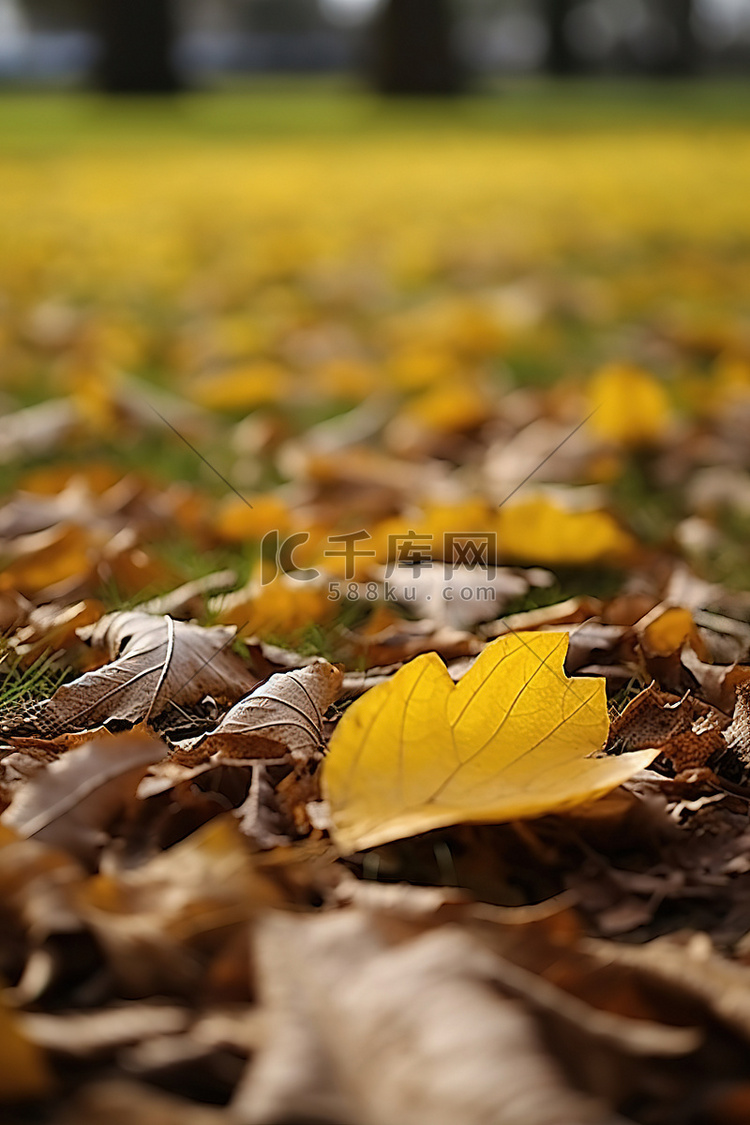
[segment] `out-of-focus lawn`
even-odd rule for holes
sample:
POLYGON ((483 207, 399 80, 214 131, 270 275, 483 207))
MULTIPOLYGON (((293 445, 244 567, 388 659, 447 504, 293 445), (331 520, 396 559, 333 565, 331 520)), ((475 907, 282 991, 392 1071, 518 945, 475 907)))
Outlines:
POLYGON ((671 127, 700 131, 750 123, 750 100, 745 83, 734 81, 691 83, 598 80, 551 83, 539 79, 487 83, 471 97, 456 99, 382 101, 347 79, 288 79, 261 78, 171 100, 147 99, 106 100, 86 92, 21 92, 8 89, 0 93, 0 151, 30 153, 73 149, 207 141, 333 137, 355 140, 385 133, 429 130, 434 136, 455 131, 502 132, 631 130, 648 126, 671 127))
MULTIPOLYGON (((49 399, 72 404, 77 425, 57 446, 29 443, 0 467, 4 489, 64 486, 34 474, 56 465, 112 465, 193 483, 202 492, 190 517, 182 511, 183 574, 214 565, 207 547, 242 552, 248 566, 267 531, 324 518, 340 530, 366 517, 370 530, 398 516, 411 525, 444 501, 481 524, 524 474, 591 410, 598 373, 616 368, 625 408, 650 416, 592 438, 585 456, 551 458, 533 482, 567 487, 580 503, 587 487, 646 544, 664 544, 697 508, 684 483, 723 446, 712 430, 750 395, 750 207, 750 101, 742 84, 512 83, 458 102, 387 104, 338 81, 264 82, 170 101, 110 102, 86 94, 5 93, 0 100, 0 405, 6 413, 49 399), (214 467, 217 474, 144 404, 144 388, 155 385, 176 398, 160 406, 214 467), (408 505, 392 499, 367 507, 378 487, 413 472, 408 505), (346 423, 337 439, 309 428, 361 405, 363 422, 346 423), (253 514, 228 490, 225 480, 253 499, 253 514), (346 461, 363 441, 372 464, 346 461), (541 424, 524 453, 522 433, 536 421, 541 424), (500 449, 518 439, 518 450, 503 463, 500 449)), ((709 548, 721 559, 721 576, 744 580, 746 565, 736 530, 709 548)), ((514 557, 550 564, 552 557, 516 550, 514 557)), ((160 551, 177 550, 167 526, 160 551)))

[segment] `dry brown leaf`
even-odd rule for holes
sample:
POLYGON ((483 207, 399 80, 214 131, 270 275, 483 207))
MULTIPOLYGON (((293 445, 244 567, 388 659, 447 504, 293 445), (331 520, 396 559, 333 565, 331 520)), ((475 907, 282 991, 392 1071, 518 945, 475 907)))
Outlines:
POLYGON ((305 762, 321 747, 323 715, 340 693, 343 676, 340 669, 322 660, 299 670, 276 674, 233 707, 214 731, 199 739, 191 748, 225 759, 277 759, 289 754, 296 762, 305 762))
POLYGON ((350 646, 352 657, 359 666, 363 661, 367 668, 399 664, 425 652, 436 652, 446 661, 479 654, 483 646, 482 641, 470 632, 446 626, 437 627, 428 620, 414 621, 404 620, 386 627, 381 632, 371 635, 341 628, 342 639, 350 646))
POLYGON ((724 663, 707 663, 701 660, 690 647, 682 651, 682 664, 695 679, 701 697, 709 703, 728 715, 732 715, 738 695, 738 689, 750 680, 750 667, 746 664, 724 663))
POLYGON ((9 634, 25 622, 32 608, 32 603, 15 590, 0 591, 0 634, 9 634))
POLYGON ((579 624, 593 617, 600 617, 602 610, 602 603, 596 599, 585 597, 573 597, 562 602, 506 616, 499 621, 490 623, 482 628, 482 635, 489 637, 499 636, 509 631, 517 631, 532 630, 546 626, 550 628, 567 624, 579 624))
POLYGON ((609 1120, 607 1112, 594 1101, 570 1088, 543 1046, 533 1021, 518 1002, 501 997, 492 986, 498 959, 468 935, 451 926, 389 948, 365 914, 348 910, 319 918, 268 917, 259 933, 257 947, 263 993, 269 1012, 269 1040, 237 1094, 232 1110, 248 1125, 266 1125, 309 1118, 355 1125, 561 1125, 609 1120))
POLYGON ((33 1100, 42 1098, 50 1093, 52 1081, 43 1053, 28 1035, 19 1020, 18 1014, 11 1009, 4 998, 0 998, 0 1103, 6 1104, 24 1100, 33 1100))
POLYGON ((233 817, 221 816, 139 867, 93 877, 77 889, 77 909, 83 922, 92 930, 104 952, 121 996, 131 998, 170 994, 194 997, 197 989, 205 984, 207 965, 260 909, 281 904, 281 895, 270 881, 258 873, 233 817))
POLYGON ((73 434, 79 419, 74 403, 68 398, 56 398, 0 416, 0 464, 10 464, 15 460, 54 451, 73 434))
POLYGON ((692 701, 686 697, 680 699, 660 691, 652 684, 639 693, 611 723, 608 741, 608 748, 617 745, 628 751, 654 746, 660 747, 677 734, 691 729, 695 714, 692 701))
POLYGON ((685 996, 698 1001, 717 1018, 728 1025, 746 1041, 750 1043, 750 968, 745 964, 729 961, 718 953, 707 935, 698 931, 661 937, 641 945, 631 945, 588 939, 583 941, 582 948, 602 965, 631 967, 640 975, 677 990, 685 996))
POLYGON ((10 805, 2 815, 2 822, 25 838, 34 837, 51 846, 61 848, 82 861, 92 861, 107 839, 105 830, 134 796, 138 783, 148 767, 166 754, 166 746, 157 739, 137 734, 110 736, 106 733, 69 751, 36 772, 16 793, 10 805))
POLYGON ((107 615, 78 634, 108 652, 112 662, 60 687, 52 698, 30 709, 24 727, 34 726, 48 736, 75 729, 89 729, 113 721, 135 724, 141 721, 153 721, 170 706, 189 708, 208 695, 220 702, 232 702, 255 686, 256 682, 239 657, 228 649, 235 634, 233 629, 221 626, 208 628, 138 611, 127 611, 107 615))
POLYGON ((208 596, 217 595, 233 588, 237 581, 237 574, 231 570, 221 570, 190 581, 164 595, 159 596, 139 605, 140 611, 158 615, 166 615, 184 620, 199 616, 205 612, 208 596))
POLYGON ((738 686, 736 703, 731 723, 724 733, 728 747, 741 763, 746 773, 750 770, 750 681, 745 681, 738 686))
POLYGON ((87 1084, 67 1103, 59 1106, 50 1121, 51 1125, 110 1125, 131 1125, 135 1120, 141 1125, 226 1125, 227 1120, 225 1110, 216 1107, 197 1104, 181 1097, 170 1095, 138 1082, 121 1079, 110 1079, 87 1084))
POLYGON ((70 648, 77 645, 81 649, 85 648, 78 635, 78 630, 99 620, 104 615, 104 605, 97 600, 91 598, 65 605, 50 603, 34 608, 28 615, 27 621, 16 633, 13 639, 13 648, 29 663, 40 654, 70 648))
POLYGON ((69 1011, 54 1014, 40 1012, 26 1013, 21 1016, 21 1025, 27 1038, 38 1046, 59 1055, 84 1059, 111 1055, 121 1046, 164 1034, 172 1034, 185 1030, 190 1020, 189 1011, 184 1007, 155 1003, 131 1003, 117 1005, 93 1011, 69 1011))

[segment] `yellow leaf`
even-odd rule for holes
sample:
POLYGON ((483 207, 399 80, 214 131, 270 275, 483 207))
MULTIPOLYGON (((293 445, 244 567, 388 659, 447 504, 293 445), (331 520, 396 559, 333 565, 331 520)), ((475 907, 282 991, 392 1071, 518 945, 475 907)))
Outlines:
POLYGON ((459 370, 459 364, 455 357, 443 349, 411 342, 392 354, 386 365, 386 373, 396 387, 403 390, 414 390, 456 378, 459 370))
POLYGON ((689 610, 674 606, 665 609, 659 606, 642 620, 636 628, 641 634, 641 645, 648 656, 666 657, 680 651, 685 644, 690 644, 701 659, 709 660, 707 649, 698 632, 692 615, 689 610))
POLYGON ((29 598, 46 587, 80 576, 82 580, 89 577, 95 564, 100 545, 89 529, 76 524, 60 524, 56 527, 24 537, 23 548, 19 550, 18 557, 6 566, 0 576, 0 590, 16 589, 29 598))
POLYGON ((376 366, 360 359, 341 357, 322 362, 312 373, 312 378, 318 391, 325 396, 350 400, 360 401, 379 389, 383 377, 376 366))
POLYGON ((487 565, 495 562, 492 538, 497 518, 494 508, 481 499, 471 498, 459 503, 440 504, 427 501, 414 508, 409 514, 390 517, 382 521, 372 529, 372 538, 363 545, 375 550, 377 562, 400 561, 414 557, 408 553, 416 550, 425 557, 442 558, 458 562, 457 551, 465 550, 468 544, 479 550, 483 544, 489 553, 483 560, 487 565))
POLYGON ((290 383, 288 373, 279 364, 263 361, 255 361, 230 370, 205 376, 192 387, 192 400, 206 408, 216 410, 250 410, 262 405, 276 403, 290 393, 290 383))
POLYGON ((19 488, 26 491, 44 495, 56 495, 61 492, 73 481, 83 481, 89 491, 97 496, 102 494, 115 485, 122 477, 122 472, 112 465, 100 461, 83 464, 63 464, 47 465, 34 469, 23 475, 19 482, 19 488))
POLYGON ((503 636, 487 647, 455 687, 444 665, 435 653, 417 657, 386 683, 371 689, 344 714, 333 736, 324 769, 324 791, 330 804, 334 839, 343 854, 452 824, 503 821, 534 817, 568 809, 602 796, 651 763, 659 751, 655 749, 603 758, 588 757, 603 747, 609 727, 604 679, 592 678, 566 679, 563 670, 568 634, 522 633, 503 636))
POLYGON ((231 542, 244 542, 248 540, 261 539, 268 531, 276 530, 281 534, 286 534, 292 525, 288 504, 272 494, 256 494, 247 500, 240 497, 230 496, 220 505, 215 524, 215 530, 223 540, 231 542))
POLYGON ((661 382, 651 374, 637 367, 623 364, 611 364, 602 368, 591 380, 588 391, 593 415, 590 422, 592 428, 601 438, 622 445, 637 445, 657 440, 665 431, 669 422, 670 410, 668 397, 661 382))
POLYGON ((541 564, 582 565, 606 562, 615 563, 627 561, 634 551, 636 546, 632 538, 608 512, 598 509, 576 511, 566 509, 549 497, 539 494, 519 503, 505 505, 499 510, 497 518, 498 547, 500 554, 507 558, 541 564))
POLYGON ((492 412, 491 404, 481 391, 470 383, 453 381, 432 387, 410 403, 403 413, 404 418, 420 426, 434 431, 450 433, 467 431, 486 421, 492 412))
POLYGON ((288 638, 311 623, 324 624, 332 618, 338 609, 337 604, 329 599, 326 589, 320 582, 301 581, 285 574, 281 574, 262 585, 258 578, 252 579, 242 588, 230 594, 212 600, 211 607, 219 623, 236 625, 240 637, 258 636, 263 637, 276 636, 288 638))

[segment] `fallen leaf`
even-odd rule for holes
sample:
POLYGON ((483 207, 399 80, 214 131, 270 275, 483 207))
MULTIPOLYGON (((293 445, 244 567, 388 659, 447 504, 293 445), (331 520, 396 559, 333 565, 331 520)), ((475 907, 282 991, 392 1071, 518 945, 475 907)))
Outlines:
POLYGON ((20 591, 24 596, 33 597, 43 589, 69 583, 76 583, 84 576, 88 577, 91 573, 101 545, 96 535, 80 525, 62 523, 50 528, 16 539, 13 548, 14 559, 5 566, 0 581, 0 589, 20 591))
POLYGON ((137 867, 92 877, 77 889, 77 909, 85 924, 92 930, 109 963, 122 997, 133 998, 172 994, 194 997, 204 980, 211 957, 220 955, 233 935, 242 932, 249 919, 262 909, 282 903, 278 889, 257 870, 233 817, 223 816, 214 819, 183 840, 137 867))
POLYGON ((635 550, 635 542, 608 512, 600 509, 574 510, 565 508, 554 498, 541 494, 525 500, 503 506, 497 515, 498 550, 504 557, 546 565, 584 565, 597 563, 622 564, 630 558, 635 550))
POLYGON ((245 542, 252 539, 261 539, 268 531, 275 530, 282 535, 287 535, 291 529, 292 520, 289 507, 281 498, 269 493, 252 494, 252 498, 243 496, 238 497, 233 495, 226 499, 219 508, 215 524, 216 532, 221 539, 231 542, 245 542))
POLYGON ((624 364, 608 364, 591 379, 588 392, 593 412, 589 425, 601 437, 618 444, 636 446, 658 440, 666 431, 670 418, 669 400, 663 385, 655 376, 637 367, 624 364))
POLYGON ((139 605, 139 611, 160 615, 167 615, 184 620, 204 614, 208 597, 230 589, 236 584, 237 576, 233 570, 222 570, 190 581, 171 591, 139 605))
POLYGON ((106 736, 106 731, 102 736, 70 750, 34 774, 17 793, 1 820, 24 838, 34 837, 53 847, 57 847, 82 860, 91 860, 106 841, 105 829, 128 801, 134 797, 138 783, 148 767, 166 755, 166 745, 153 738, 135 735, 106 736))
POLYGON ((169 706, 190 707, 209 694, 219 701, 232 703, 257 683, 239 657, 228 649, 235 634, 232 629, 216 626, 209 628, 137 611, 108 614, 92 626, 79 630, 79 634, 93 644, 108 649, 112 662, 60 687, 51 698, 28 709, 24 726, 32 724, 48 736, 73 729, 89 729, 114 720, 130 723, 153 720, 169 706))
POLYGON ((507 568, 454 566, 430 561, 417 566, 398 566, 393 573, 383 579, 386 593, 423 618, 458 629, 471 627, 479 622, 497 618, 512 600, 523 596, 533 587, 547 587, 553 584, 554 578, 549 572, 538 568, 525 570, 507 568))
POLYGON ((690 645, 701 659, 706 659, 706 649, 697 630, 693 616, 689 610, 676 606, 666 606, 660 603, 635 625, 644 654, 649 657, 656 656, 666 657, 681 650, 684 645, 690 645))
POLYGON ((613 966, 629 967, 646 977, 677 989, 680 993, 705 1005, 717 1018, 725 1022, 746 1040, 750 1042, 750 970, 747 965, 730 961, 720 956, 707 934, 692 932, 661 937, 647 943, 632 946, 593 939, 583 941, 583 949, 609 968, 613 966))
POLYGON ((95 1011, 76 1011, 50 1014, 40 1012, 26 1013, 21 1017, 24 1034, 36 1045, 63 1057, 86 1058, 112 1056, 116 1050, 124 1045, 156 1036, 183 1031, 189 1023, 189 1014, 184 1007, 155 1003, 121 1004, 95 1011))
POLYGON ((291 384, 288 372, 278 364, 258 361, 233 368, 220 373, 213 373, 202 378, 191 389, 191 398, 201 406, 211 410, 249 410, 265 404, 278 402, 291 392, 291 384))
POLYGON ((192 748, 227 759, 248 759, 279 758, 288 753, 299 762, 307 761, 321 745, 323 716, 340 693, 343 676, 338 668, 322 660, 296 671, 276 674, 233 707, 222 720, 216 729, 197 741, 192 748))
POLYGON ((271 636, 287 637, 314 621, 321 625, 336 613, 335 603, 329 599, 327 588, 319 581, 300 581, 289 575, 282 573, 269 582, 261 583, 259 578, 252 579, 243 587, 229 594, 210 599, 209 610, 220 623, 236 626, 239 637, 271 636))
POLYGON ((408 422, 414 427, 450 433, 455 432, 467 432, 486 421, 492 414, 493 403, 489 395, 482 393, 480 389, 469 382, 452 381, 437 384, 408 403, 397 422, 408 422))
POLYGON ((560 634, 512 634, 489 644, 455 687, 444 664, 432 653, 414 659, 388 682, 374 688, 350 707, 334 732, 324 770, 324 794, 330 802, 334 840, 344 854, 452 824, 522 819, 568 809, 603 795, 652 762, 658 751, 650 749, 614 758, 589 758, 604 746, 609 726, 604 681, 585 678, 567 680, 562 672, 568 637, 560 634))
POLYGON ((351 909, 304 920, 272 913, 261 926, 256 949, 268 1022, 269 1040, 238 1089, 232 1114, 250 1125, 310 1119, 355 1125, 443 1125, 511 1122, 557 1125, 567 1122, 605 1122, 608 1113, 592 1099, 570 1087, 545 1047, 534 1020, 517 1001, 501 996, 494 984, 498 959, 470 935, 450 926, 389 947, 369 915, 351 909))
POLYGON ((95 622, 104 614, 104 606, 96 599, 87 599, 61 607, 55 603, 44 604, 33 609, 28 615, 27 623, 17 631, 14 640, 14 647, 28 661, 42 653, 67 649, 80 644, 77 630, 95 622))
POLYGON ((185 1098, 167 1094, 143 1083, 119 1078, 110 1078, 88 1083, 79 1089, 74 1096, 58 1107, 51 1125, 77 1125, 84 1121, 89 1125, 129 1125, 136 1118, 141 1125, 224 1125, 227 1119, 224 1110, 216 1107, 198 1104, 185 1098))
POLYGON ((51 1080, 42 1051, 26 1035, 17 1016, 4 1002, 0 1002, 0 1102, 6 1103, 23 1099, 41 1098, 50 1092, 51 1080))
POLYGON ((33 455, 51 454, 71 438, 77 426, 77 413, 72 403, 66 399, 53 399, 0 416, 0 464, 11 464, 15 461, 33 455))

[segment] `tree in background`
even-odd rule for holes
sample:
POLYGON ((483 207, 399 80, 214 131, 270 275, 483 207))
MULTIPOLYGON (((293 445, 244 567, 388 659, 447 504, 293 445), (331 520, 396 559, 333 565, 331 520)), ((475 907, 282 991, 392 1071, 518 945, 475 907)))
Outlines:
POLYGON ((68 27, 81 21, 83 6, 82 0, 23 0, 20 6, 29 23, 33 28, 43 30, 55 30, 68 27))
POLYGON ((378 92, 388 95, 452 95, 460 92, 465 83, 465 71, 459 56, 455 33, 455 14, 450 0, 388 0, 375 15, 370 34, 368 64, 373 85, 378 92))
POLYGON ((97 85, 108 94, 170 94, 176 92, 183 86, 173 58, 178 30, 174 0, 91 0, 94 27, 100 42, 100 52, 96 70, 97 85))
MULTIPOLYGON (((547 30, 547 48, 541 64, 549 74, 562 77, 586 71, 631 70, 668 76, 691 75, 699 66, 701 50, 694 22, 695 0, 649 0, 640 31, 633 32, 627 18, 627 0, 533 0, 426 0, 382 0, 365 31, 368 79, 378 92, 388 95, 451 95, 463 90, 468 75, 462 54, 472 36, 481 45, 483 29, 504 12, 526 8, 547 30), (613 11, 623 28, 598 56, 576 40, 587 19, 601 17, 612 26, 613 11)), ((305 45, 326 27, 323 0, 18 0, 33 30, 90 29, 97 38, 99 49, 94 81, 103 90, 114 93, 172 93, 182 86, 174 60, 178 15, 183 26, 195 26, 196 13, 207 27, 220 7, 226 24, 257 38, 255 65, 287 69, 306 65, 305 45), (279 41, 288 39, 292 47, 279 50, 279 41)), ((357 52, 356 39, 351 38, 351 53, 357 52)))
POLYGON ((542 0, 541 13, 545 23, 547 34, 547 48, 545 53, 544 68, 550 74, 563 77, 582 72, 582 61, 576 50, 569 33, 568 24, 569 17, 576 5, 574 0, 542 0))
POLYGON ((669 40, 657 66, 658 72, 668 76, 689 75, 693 74, 697 68, 699 52, 694 19, 694 0, 660 0, 666 27, 669 31, 669 40))
POLYGON ((308 34, 319 29, 324 22, 317 0, 244 0, 236 6, 244 18, 244 23, 250 30, 263 33, 283 33, 292 31, 298 34, 308 34))

